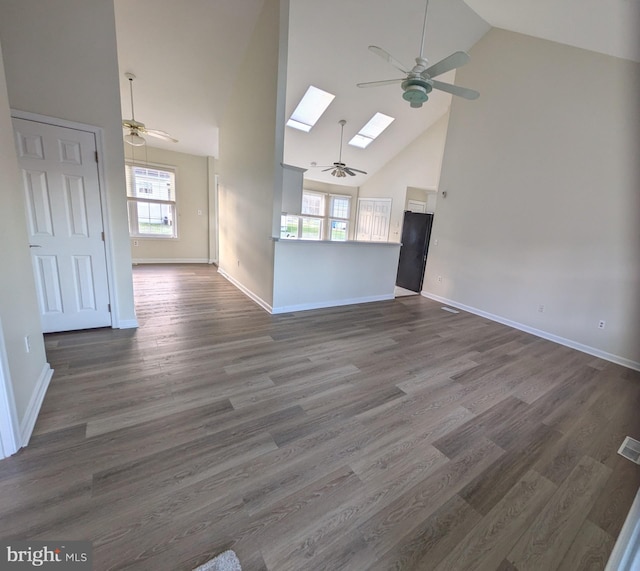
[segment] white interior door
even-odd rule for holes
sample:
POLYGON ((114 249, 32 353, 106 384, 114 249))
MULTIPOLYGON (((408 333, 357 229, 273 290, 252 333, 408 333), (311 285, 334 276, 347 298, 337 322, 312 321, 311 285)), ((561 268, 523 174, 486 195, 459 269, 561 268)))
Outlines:
POLYGON ((373 217, 372 233, 371 240, 374 241, 388 241, 390 221, 391 205, 391 199, 382 199, 375 201, 373 217))
POLYGON ((427 203, 422 201, 412 200, 407 200, 407 210, 417 213, 426 213, 427 209, 427 203))
POLYGON ((31 252, 44 332, 64 331, 107 326, 111 325, 104 239, 94 133, 20 119, 13 119, 16 145, 23 184, 31 252))
POLYGON ((374 201, 367 199, 359 199, 358 204, 358 212, 357 225, 356 240, 370 241, 371 239, 372 224, 373 220, 374 201))
POLYGON ((371 241, 388 241, 391 207, 392 200, 388 198, 382 199, 374 199, 362 198, 358 200, 358 210, 356 240, 371 241))
POLYGON ((358 224, 356 230, 356 240, 363 240, 367 242, 386 242, 389 238, 389 223, 391 216, 391 198, 358 198, 358 224))

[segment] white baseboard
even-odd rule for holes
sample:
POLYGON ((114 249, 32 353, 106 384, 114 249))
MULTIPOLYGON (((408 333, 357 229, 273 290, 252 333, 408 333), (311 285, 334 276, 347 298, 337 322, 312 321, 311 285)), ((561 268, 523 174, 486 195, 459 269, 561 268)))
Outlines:
POLYGON ((640 569, 640 490, 636 496, 621 530, 604 571, 632 571, 640 569))
POLYGON ((623 366, 632 369, 640 371, 640 363, 617 355, 612 354, 590 346, 541 330, 495 315, 473 307, 462 304, 457 302, 423 290, 420 295, 433 300, 494 321, 568 347, 623 366))
POLYGON ((250 290, 234 278, 225 272, 222 268, 218 268, 218 272, 226 279, 256 303, 271 314, 280 314, 287 313, 332 307, 390 300, 395 299, 394 293, 377 296, 371 296, 358 298, 326 301, 288 306, 283 306, 273 307, 250 290))
POLYGON ((22 447, 27 446, 30 439, 48 387, 54 372, 50 367, 49 363, 46 363, 43 368, 26 410, 25 415, 20 424, 20 436, 22 447))
POLYGON ((223 269, 219 267, 217 272, 220 274, 231 283, 251 299, 260 306, 268 312, 273 313, 271 305, 269 304, 250 290, 237 280, 224 271, 223 269))
POLYGON ((131 260, 134 265, 153 264, 209 264, 210 260, 207 258, 135 258, 131 260))
POLYGON ((139 327, 138 321, 135 319, 132 319, 128 320, 123 320, 119 321, 116 328, 118 329, 122 329, 137 328, 139 327))
POLYGON ((387 295, 371 296, 358 298, 335 300, 333 300, 288 306, 273 307, 272 314, 278 314, 309 310, 357 304, 393 300, 395 297, 393 293, 387 295))
POLYGON ((0 322, 0 460, 16 453, 21 447, 21 441, 19 431, 19 425, 14 396, 13 388, 11 380, 5 343, 4 342, 2 325, 0 322))

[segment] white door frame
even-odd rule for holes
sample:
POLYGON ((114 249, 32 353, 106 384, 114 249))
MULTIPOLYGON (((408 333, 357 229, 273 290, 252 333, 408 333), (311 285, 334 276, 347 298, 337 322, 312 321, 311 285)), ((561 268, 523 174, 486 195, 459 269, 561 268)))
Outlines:
POLYGON ((2 325, 0 320, 0 459, 5 458, 14 454, 20 449, 20 436, 19 425, 8 363, 8 359, 5 346, 2 325))
POLYGON ((11 109, 11 117, 21 119, 88 132, 94 134, 98 156, 97 169, 104 235, 105 255, 109 301, 111 308, 111 328, 120 328, 119 317, 119 308, 117 292, 114 280, 114 266, 113 247, 107 197, 106 188, 106 179, 104 171, 104 130, 99 127, 39 114, 11 109))

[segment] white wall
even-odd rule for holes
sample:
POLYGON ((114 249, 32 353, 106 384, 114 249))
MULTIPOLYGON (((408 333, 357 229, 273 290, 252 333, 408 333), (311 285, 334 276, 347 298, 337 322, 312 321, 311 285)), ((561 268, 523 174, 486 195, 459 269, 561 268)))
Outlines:
POLYGON ((482 96, 474 102, 453 100, 440 188, 448 193, 446 199, 439 198, 432 237, 439 245, 430 249, 424 288, 428 293, 573 343, 581 348, 640 368, 640 181, 638 165, 640 128, 640 64, 501 30, 493 29, 471 50, 471 62, 457 72, 458 83, 478 89, 482 96), (604 331, 597 328, 599 320, 607 320, 604 331))
MULTIPOLYGON (((11 384, 10 392, 14 395, 18 424, 23 426, 31 402, 37 392, 39 383, 49 369, 46 357, 29 248, 28 235, 19 170, 16 156, 4 70, 0 64, 0 212, 4 213, 0 227, 0 277, 0 343, 3 338, 6 351, 0 347, 0 359, 5 360, 5 374, 0 374, 0 383, 5 375, 5 381, 11 384), (27 354, 24 339, 28 334, 32 350, 27 354)), ((0 49, 0 63, 3 54, 0 49)))
POLYGON ((129 161, 134 160, 140 164, 151 163, 174 167, 176 171, 177 221, 178 239, 146 238, 131 239, 131 253, 134 263, 175 262, 188 262, 207 263, 209 259, 209 234, 208 159, 204 156, 196 156, 147 146, 146 150, 125 145, 125 158, 129 161), (138 242, 138 246, 134 246, 134 240, 138 242))
POLYGON ((288 0, 266 0, 241 67, 220 129, 219 186, 219 267, 221 272, 265 303, 270 305, 273 298, 274 249, 272 237, 275 231, 279 232, 282 197, 282 179, 284 112, 284 100, 286 65, 280 43, 287 38, 288 0))
MULTIPOLYGON (((360 187, 359 198, 392 198, 392 209, 390 221, 389 241, 396 242, 400 240, 407 187, 430 188, 438 188, 447 130, 448 113, 430 128, 390 161, 360 187)), ((416 109, 415 113, 420 113, 420 109, 416 109)))
POLYGON ((393 299, 400 244, 373 242, 369 243, 287 240, 280 240, 275 243, 275 264, 273 313, 275 313, 393 299))
POLYGON ((0 41, 2 45, 10 106, 15 109, 97 126, 104 129, 104 162, 111 242, 115 260, 114 275, 118 309, 117 319, 119 323, 135 322, 131 273, 131 261, 127 221, 120 103, 113 2, 106 0, 57 0, 53 3, 39 0, 4 0, 0 5, 0 41))

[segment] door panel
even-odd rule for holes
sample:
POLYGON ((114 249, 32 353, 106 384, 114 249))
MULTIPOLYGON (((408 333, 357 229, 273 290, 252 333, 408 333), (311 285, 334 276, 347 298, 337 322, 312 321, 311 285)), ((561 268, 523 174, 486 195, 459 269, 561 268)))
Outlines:
POLYGON ((13 119, 17 152, 24 186, 27 222, 42 322, 44 332, 62 331, 107 326, 111 323, 98 174, 95 159, 96 145, 93 133, 19 119, 13 119))
POLYGON ((405 211, 402 233, 402 244, 400 253, 396 285, 411 291, 419 292, 422 286, 433 216, 433 214, 417 213, 405 211))
POLYGON ((61 314, 63 310, 58 265, 56 256, 46 255, 35 255, 34 257, 36 276, 36 286, 40 300, 41 314, 48 316, 61 314))
POLYGON ((23 179, 25 187, 28 218, 28 223, 31 236, 53 236, 53 226, 50 205, 50 200, 46 174, 41 171, 35 171, 23 170, 23 179))
POLYGON ((373 213, 373 202, 366 200, 360 200, 358 206, 358 216, 356 240, 370 241, 371 235, 373 213))
POLYGON ((73 176, 65 176, 64 179, 66 194, 68 230, 69 235, 89 238, 86 199, 84 181, 81 177, 73 176))
POLYGON ((74 275, 76 285, 75 292, 76 296, 75 303, 80 310, 97 310, 95 298, 95 285, 91 256, 72 256, 74 275))

